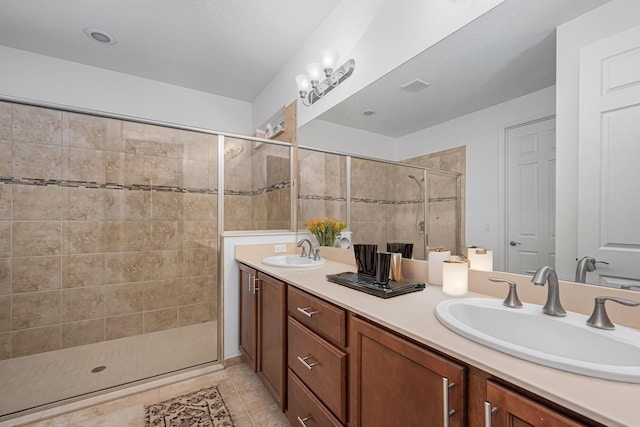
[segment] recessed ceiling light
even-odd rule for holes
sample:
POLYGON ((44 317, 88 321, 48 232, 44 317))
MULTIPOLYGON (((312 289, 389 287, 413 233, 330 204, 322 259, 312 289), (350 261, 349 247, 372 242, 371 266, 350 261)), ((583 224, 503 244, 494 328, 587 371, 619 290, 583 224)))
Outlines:
POLYGON ((88 27, 84 29, 84 33, 91 39, 101 44, 108 45, 112 45, 116 44, 116 38, 109 33, 101 29, 88 27))
POLYGON ((366 110, 362 112, 362 115, 365 116, 371 116, 375 114, 375 111, 371 110, 366 110))

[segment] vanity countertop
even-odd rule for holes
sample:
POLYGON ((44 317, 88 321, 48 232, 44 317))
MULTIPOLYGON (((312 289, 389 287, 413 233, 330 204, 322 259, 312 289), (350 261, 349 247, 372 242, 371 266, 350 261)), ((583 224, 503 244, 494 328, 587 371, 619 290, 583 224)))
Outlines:
MULTIPOLYGON (((261 263, 262 258, 270 254, 258 246, 236 246, 236 260, 362 316, 414 340, 476 367, 594 420, 608 426, 640 426, 640 412, 633 402, 640 402, 640 385, 593 378, 546 367, 502 353, 469 340, 449 330, 438 321, 435 315, 435 308, 438 303, 450 297, 444 294, 439 286, 429 285, 422 291, 387 299, 380 298, 328 282, 324 276, 346 271, 357 271, 353 265, 329 259, 322 267, 312 269, 271 267, 261 263)), ((493 297, 475 292, 468 292, 467 297, 493 297)))

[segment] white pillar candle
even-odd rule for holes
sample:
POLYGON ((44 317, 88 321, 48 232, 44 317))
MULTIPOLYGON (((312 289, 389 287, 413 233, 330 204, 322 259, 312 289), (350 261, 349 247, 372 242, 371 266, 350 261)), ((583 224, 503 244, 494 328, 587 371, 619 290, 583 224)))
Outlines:
POLYGON ((471 269, 485 271, 493 271, 493 252, 482 249, 476 248, 472 249, 470 248, 468 253, 469 263, 470 263, 469 268, 471 269))
POLYGON ((449 259, 451 255, 450 251, 433 251, 429 252, 428 261, 429 265, 428 276, 428 283, 436 285, 443 285, 442 265, 444 261, 449 259))
POLYGON ((458 296, 466 294, 468 290, 468 263, 463 261, 458 261, 448 260, 443 262, 442 270, 443 278, 443 292, 449 295, 458 296))

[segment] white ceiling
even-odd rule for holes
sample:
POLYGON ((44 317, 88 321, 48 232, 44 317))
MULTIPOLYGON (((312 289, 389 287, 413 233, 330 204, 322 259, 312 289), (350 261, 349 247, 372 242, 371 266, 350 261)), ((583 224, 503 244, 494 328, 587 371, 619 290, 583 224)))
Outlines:
POLYGON ((318 117, 319 119, 396 138, 533 92, 555 84, 555 30, 558 26, 610 0, 508 0, 487 13, 318 117), (417 78, 426 81, 431 85, 415 94, 399 88, 417 78), (376 113, 368 117, 362 114, 366 109, 376 113))
POLYGON ((19 49, 181 86, 249 102, 253 101, 278 72, 338 4, 339 0, 69 0, 0 0, 0 45, 19 49), (115 36, 117 45, 102 45, 88 38, 82 31, 87 27, 97 27, 115 36))

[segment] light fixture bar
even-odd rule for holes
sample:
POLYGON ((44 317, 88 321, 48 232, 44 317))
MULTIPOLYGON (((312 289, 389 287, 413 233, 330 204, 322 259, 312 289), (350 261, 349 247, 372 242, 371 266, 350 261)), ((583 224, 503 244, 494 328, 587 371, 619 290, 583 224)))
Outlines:
POLYGON ((313 104, 349 77, 353 72, 355 67, 355 63, 354 59, 350 59, 337 69, 332 69, 332 62, 338 59, 337 51, 329 50, 323 51, 323 63, 314 63, 307 66, 307 74, 297 75, 296 80, 300 96, 304 105, 309 106, 313 104), (318 75, 324 71, 325 78, 320 81, 321 76, 318 75))

